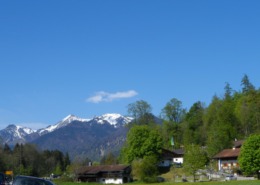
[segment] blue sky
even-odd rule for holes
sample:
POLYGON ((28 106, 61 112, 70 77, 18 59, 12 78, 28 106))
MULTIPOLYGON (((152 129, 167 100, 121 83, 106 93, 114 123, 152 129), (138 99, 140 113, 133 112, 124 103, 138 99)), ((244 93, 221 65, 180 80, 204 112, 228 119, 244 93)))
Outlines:
POLYGON ((144 0, 140 1, 100 0, 87 1, 83 0, 73 1, 62 0, 52 1, 16 0, 18 1, 0 1, 0 130, 11 124, 23 125, 33 128, 41 128, 57 122, 70 114, 85 118, 89 118, 107 113, 119 113, 127 116, 127 105, 138 100, 144 100, 151 104, 153 114, 159 115, 161 110, 170 99, 176 98, 182 101, 184 108, 189 109, 191 105, 197 101, 201 101, 208 105, 214 95, 223 96, 225 82, 230 83, 231 87, 237 91, 241 89, 240 83, 243 76, 247 74, 251 82, 258 88, 260 83, 260 1, 220 0, 216 1, 168 0, 162 1, 144 0))

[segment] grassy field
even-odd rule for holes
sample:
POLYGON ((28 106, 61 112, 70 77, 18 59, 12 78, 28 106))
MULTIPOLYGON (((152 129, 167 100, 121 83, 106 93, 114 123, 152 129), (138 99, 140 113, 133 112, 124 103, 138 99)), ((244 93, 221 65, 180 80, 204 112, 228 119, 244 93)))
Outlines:
MULTIPOLYGON (((189 182, 181 183, 183 182, 175 183, 174 182, 154 183, 149 185, 260 185, 260 180, 252 180, 250 181, 234 181, 224 182, 226 181, 218 182, 189 182)), ((56 185, 101 185, 97 183, 87 183, 65 182, 55 182, 56 185)), ((128 183, 128 185, 148 185, 150 184, 140 183, 128 183)))

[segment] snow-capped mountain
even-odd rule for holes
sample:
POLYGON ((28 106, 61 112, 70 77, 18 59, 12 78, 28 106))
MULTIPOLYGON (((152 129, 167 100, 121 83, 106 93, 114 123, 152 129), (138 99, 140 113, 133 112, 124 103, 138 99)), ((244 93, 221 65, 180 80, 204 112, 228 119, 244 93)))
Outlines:
MULTIPOLYGON (((132 118, 123 116, 119 114, 105 114, 100 116, 97 116, 91 119, 86 119, 80 118, 74 115, 69 115, 64 118, 60 121, 53 125, 37 130, 33 130, 29 128, 14 125, 10 125, 4 129, 0 131, 0 140, 2 143, 6 143, 10 145, 14 145, 17 143, 23 143, 30 142, 38 144, 44 149, 48 149, 48 147, 54 149, 54 147, 61 150, 70 150, 67 143, 74 143, 70 145, 78 148, 82 152, 81 146, 74 146, 84 141, 95 143, 96 148, 101 147, 103 151, 107 144, 110 148, 114 145, 121 145, 125 139, 126 135, 124 125, 132 121, 132 118), (63 142, 65 143, 66 147, 62 148, 63 142), (62 137, 66 134, 66 138, 62 137)), ((73 155, 77 155, 77 153, 73 153, 73 155)), ((88 150, 92 150, 89 147, 88 150)), ((100 149, 96 149, 99 151, 100 149)))
POLYGON ((44 128, 37 130, 37 132, 39 135, 43 135, 54 131, 58 129, 66 126, 70 124, 71 122, 76 121, 83 122, 87 122, 91 120, 92 119, 84 119, 77 117, 74 115, 69 115, 54 125, 51 125, 45 128, 44 128))
MULTIPOLYGON (((31 142, 43 149, 53 150, 57 149, 64 152, 68 152, 72 158, 77 157, 87 157, 96 160, 100 159, 101 157, 109 152, 113 152, 114 154, 118 154, 126 139, 128 129, 125 125, 130 122, 133 118, 125 117, 119 114, 106 114, 94 117, 93 119, 89 119, 73 118, 69 122, 70 119, 64 119, 60 122, 51 128, 55 128, 60 127, 57 129, 49 129, 50 133, 46 133, 35 139, 31 142)), ((66 117, 71 118, 71 116, 66 117)))
POLYGON ((109 123, 111 125, 113 125, 116 129, 116 127, 124 125, 132 121, 134 119, 130 117, 125 117, 119 114, 115 114, 115 113, 113 114, 105 114, 101 116, 97 117, 94 117, 93 120, 98 121, 96 122, 100 124, 109 123))
POLYGON ((26 127, 20 126, 18 126, 13 124, 8 126, 5 129, 1 130, 0 131, 0 136, 3 140, 4 143, 12 144, 21 143, 25 143, 26 141, 26 136, 32 134, 36 132, 36 131, 26 127))

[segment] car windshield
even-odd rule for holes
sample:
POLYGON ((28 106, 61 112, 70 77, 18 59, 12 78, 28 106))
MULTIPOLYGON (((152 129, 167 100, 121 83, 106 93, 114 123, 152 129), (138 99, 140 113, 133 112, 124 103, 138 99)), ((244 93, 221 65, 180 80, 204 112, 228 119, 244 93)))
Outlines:
POLYGON ((17 178, 16 178, 13 184, 14 185, 55 185, 49 181, 43 180, 44 179, 32 178, 23 177, 19 177, 17 178))

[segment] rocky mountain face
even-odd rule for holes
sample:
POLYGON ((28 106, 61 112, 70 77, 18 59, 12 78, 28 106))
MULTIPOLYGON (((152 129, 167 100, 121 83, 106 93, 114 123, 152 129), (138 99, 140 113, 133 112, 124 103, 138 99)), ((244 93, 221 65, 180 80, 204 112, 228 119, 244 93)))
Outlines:
POLYGON ((26 141, 26 137, 29 135, 34 133, 35 131, 31 129, 26 127, 18 126, 12 124, 12 125, 7 126, 6 128, 0 131, 0 136, 2 140, 3 143, 7 143, 9 145, 15 145, 17 143, 25 143, 26 141))
POLYGON ((24 143, 28 142, 36 144, 40 149, 59 150, 63 152, 68 152, 68 153, 72 159, 78 157, 87 157, 93 160, 98 160, 104 155, 109 152, 118 153, 124 142, 126 138, 127 130, 126 124, 131 122, 132 118, 128 117, 121 116, 120 114, 104 114, 104 115, 90 119, 85 119, 79 118, 73 115, 68 116, 56 124, 47 127, 42 129, 36 130, 14 125, 10 125, 6 128, 0 131, 0 137, 2 138, 2 142, 11 145, 18 143, 24 143))

